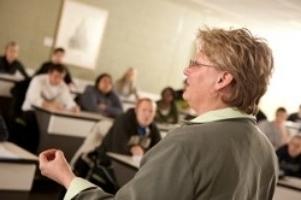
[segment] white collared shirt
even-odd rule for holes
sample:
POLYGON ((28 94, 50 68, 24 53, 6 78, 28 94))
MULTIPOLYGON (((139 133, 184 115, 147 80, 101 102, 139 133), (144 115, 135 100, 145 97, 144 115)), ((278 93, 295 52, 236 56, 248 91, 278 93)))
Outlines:
POLYGON ((50 84, 48 74, 44 75, 39 75, 34 77, 31 81, 28 89, 26 95, 24 102, 22 106, 22 110, 25 111, 32 110, 32 106, 36 106, 41 107, 44 100, 51 101, 55 100, 61 103, 65 106, 66 109, 70 109, 76 105, 69 90, 67 85, 66 85, 63 80, 59 85, 55 85, 55 86, 50 84))

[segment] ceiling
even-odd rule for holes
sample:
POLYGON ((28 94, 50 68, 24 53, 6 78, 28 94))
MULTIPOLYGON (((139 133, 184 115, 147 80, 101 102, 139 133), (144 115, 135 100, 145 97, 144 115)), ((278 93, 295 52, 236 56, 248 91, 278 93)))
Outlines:
POLYGON ((286 29, 288 28, 297 29, 301 30, 301 0, 181 0, 184 1, 191 1, 203 7, 205 7, 208 13, 212 13, 214 11, 218 11, 225 14, 234 19, 243 23, 256 25, 267 26, 280 27, 285 25, 286 29))

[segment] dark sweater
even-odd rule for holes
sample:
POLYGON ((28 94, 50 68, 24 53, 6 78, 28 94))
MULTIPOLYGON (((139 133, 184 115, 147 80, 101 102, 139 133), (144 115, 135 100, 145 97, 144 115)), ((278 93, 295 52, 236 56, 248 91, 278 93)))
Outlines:
POLYGON ((288 150, 288 145, 284 145, 278 149, 276 153, 278 157, 280 170, 282 170, 283 171, 285 175, 290 176, 300 177, 301 179, 301 154, 294 158, 289 155, 288 150))
POLYGON ((119 99, 119 98, 114 91, 109 92, 108 94, 104 94, 99 91, 95 86, 87 86, 84 92, 80 97, 80 104, 83 110, 89 111, 92 112, 96 112, 102 114, 102 115, 115 118, 123 112, 122 105, 119 99), (101 110, 99 107, 99 104, 104 104, 107 106, 105 110, 101 110))
MULTIPOLYGON (((131 155, 130 150, 131 146, 130 141, 133 136, 138 136, 138 138, 140 134, 138 133, 139 125, 136 118, 136 114, 134 110, 135 109, 129 109, 127 112, 121 115, 117 118, 104 139, 103 144, 101 148, 103 151, 103 149, 107 152, 113 152, 115 153, 131 155)), ((154 123, 152 123, 147 127, 149 130, 149 134, 144 136, 150 139, 150 144, 147 148, 141 147, 146 151, 148 150, 160 141, 161 137, 159 131, 157 127, 154 123)))
POLYGON ((24 77, 25 78, 29 78, 29 76, 25 70, 24 67, 20 61, 16 60, 15 60, 11 63, 8 62, 5 56, 1 56, 0 59, 0 73, 3 73, 12 75, 16 73, 18 70, 24 77))

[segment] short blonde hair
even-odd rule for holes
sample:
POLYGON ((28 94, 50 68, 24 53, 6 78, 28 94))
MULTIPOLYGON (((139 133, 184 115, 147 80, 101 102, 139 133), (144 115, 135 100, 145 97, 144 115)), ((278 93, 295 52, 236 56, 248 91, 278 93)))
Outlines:
POLYGON ((136 102, 135 106, 136 110, 140 105, 142 102, 147 102, 151 104, 156 111, 157 106, 155 102, 150 98, 146 97, 141 97, 143 98, 139 98, 136 102))
POLYGON ((231 96, 223 96, 223 101, 230 106, 236 107, 240 110, 250 114, 256 114, 258 110, 258 104, 261 97, 266 91, 273 68, 273 60, 272 51, 263 39, 253 36, 248 29, 232 29, 228 30, 220 29, 210 29, 206 26, 204 29, 200 29, 197 37, 198 45, 201 45, 201 51, 218 69, 226 71, 233 75, 233 80, 231 84, 231 96))

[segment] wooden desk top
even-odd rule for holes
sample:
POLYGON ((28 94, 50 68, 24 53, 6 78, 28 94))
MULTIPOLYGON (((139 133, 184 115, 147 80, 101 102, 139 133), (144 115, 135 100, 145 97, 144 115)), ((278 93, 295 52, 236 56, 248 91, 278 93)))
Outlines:
POLYGON ((24 79, 25 78, 14 75, 0 73, 0 79, 1 81, 12 82, 16 82, 20 81, 24 79))
POLYGON ((38 157, 35 155, 29 152, 14 144, 10 142, 0 142, 0 161, 11 162, 30 163, 34 162, 35 164, 38 160, 38 157))
POLYGON ((130 167, 131 167, 138 170, 140 165, 141 159, 143 157, 136 157, 125 155, 109 152, 107 154, 110 158, 114 159, 114 160, 129 166, 130 167))
MULTIPOLYGON (((291 177, 284 177, 283 179, 279 179, 278 184, 280 186, 286 187, 297 190, 301 191, 301 178, 291 177)), ((301 193, 300 195, 300 200, 301 198, 301 193)))
POLYGON ((40 111, 45 112, 49 114, 58 116, 72 118, 76 118, 86 120, 94 121, 107 120, 111 121, 114 119, 106 117, 100 114, 94 113, 89 112, 81 111, 78 113, 76 113, 68 111, 61 111, 48 109, 40 107, 38 107, 34 106, 34 109, 40 111))

